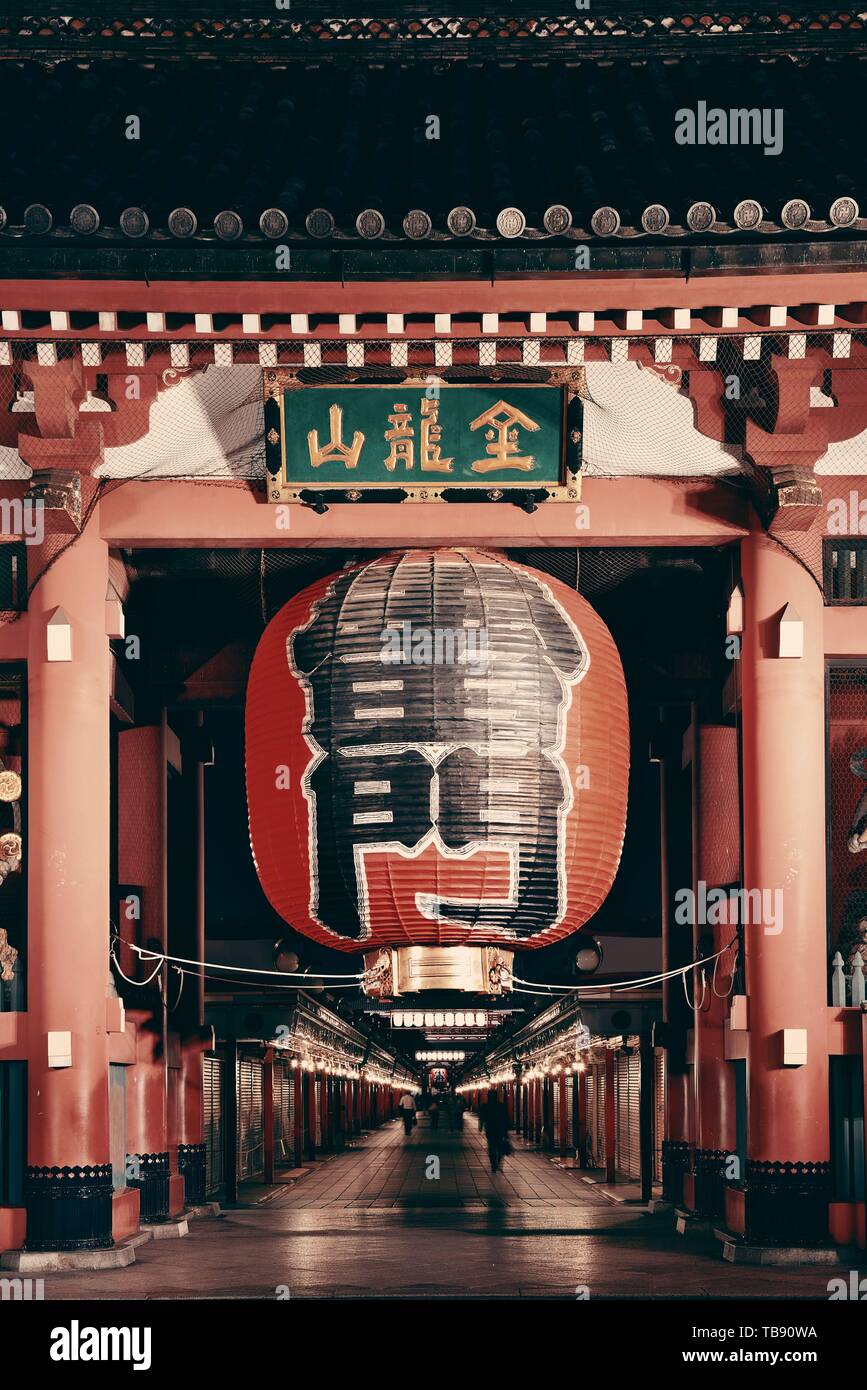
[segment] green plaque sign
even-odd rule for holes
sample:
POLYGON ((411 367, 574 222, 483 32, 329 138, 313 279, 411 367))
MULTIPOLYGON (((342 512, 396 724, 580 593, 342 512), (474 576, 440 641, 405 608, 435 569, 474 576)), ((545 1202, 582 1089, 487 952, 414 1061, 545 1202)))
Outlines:
MULTIPOLYGON (((566 479, 565 449, 567 393, 561 385, 539 385, 505 381, 490 385, 431 383, 429 379, 397 383, 306 387, 277 381, 266 395, 266 436, 270 499, 290 500, 304 494, 338 490, 352 500, 383 489, 403 491, 412 500, 433 500, 454 489, 474 489, 497 501, 508 490, 544 490, 561 495, 566 479)), ((568 473, 578 472, 573 448, 568 473)))

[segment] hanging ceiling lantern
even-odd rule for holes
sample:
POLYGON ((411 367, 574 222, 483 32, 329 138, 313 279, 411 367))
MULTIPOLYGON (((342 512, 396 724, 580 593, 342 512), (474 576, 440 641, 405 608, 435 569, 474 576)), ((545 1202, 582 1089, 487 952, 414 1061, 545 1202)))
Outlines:
POLYGON ((251 842, 260 882, 274 909, 298 931, 337 949, 365 953, 368 992, 386 997, 430 987, 498 993, 509 987, 512 950, 543 947, 581 927, 605 900, 619 863, 625 824, 628 777, 628 713, 622 668, 612 637, 589 603, 562 583, 497 556, 464 549, 391 553, 323 579, 292 598, 267 626, 253 659, 246 708, 247 785, 251 842))

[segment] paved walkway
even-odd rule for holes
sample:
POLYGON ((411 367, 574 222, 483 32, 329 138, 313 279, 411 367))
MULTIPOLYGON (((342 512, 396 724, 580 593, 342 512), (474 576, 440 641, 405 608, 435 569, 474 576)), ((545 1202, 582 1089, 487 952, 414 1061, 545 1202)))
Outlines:
POLYGON ((574 1297, 586 1285, 590 1298, 827 1297, 827 1282, 841 1267, 811 1267, 784 1271, 735 1267, 723 1261, 713 1238, 677 1237, 670 1212, 650 1215, 636 1207, 612 1202, 573 1171, 559 1169, 548 1156, 519 1146, 500 1174, 491 1177, 475 1119, 468 1116, 462 1133, 432 1132, 424 1119, 407 1140, 398 1121, 366 1137, 359 1148, 316 1164, 296 1183, 267 1190, 267 1200, 227 1210, 221 1218, 191 1221, 189 1238, 146 1242, 128 1270, 95 1274, 73 1273, 46 1277, 45 1299, 272 1298, 281 1286, 292 1297, 574 1297))

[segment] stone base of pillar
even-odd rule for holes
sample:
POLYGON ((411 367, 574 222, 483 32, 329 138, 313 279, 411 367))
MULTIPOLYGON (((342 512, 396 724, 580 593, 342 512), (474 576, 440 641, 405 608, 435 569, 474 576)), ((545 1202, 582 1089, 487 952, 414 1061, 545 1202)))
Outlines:
POLYGON ((169 1202, 170 1194, 169 1185, 170 1173, 168 1152, 162 1153, 127 1155, 127 1173, 134 1172, 136 1176, 126 1178, 128 1186, 139 1189, 140 1195, 140 1222, 153 1223, 168 1220, 170 1208, 169 1202))
POLYGON ((724 1230, 715 1230, 714 1235, 722 1244, 722 1255, 725 1260, 734 1264, 793 1267, 804 1265, 838 1265, 844 1262, 839 1252, 832 1246, 761 1245, 746 1243, 724 1230))
POLYGON ((80 1270, 105 1270, 123 1268, 136 1262, 135 1248, 151 1239, 150 1233, 140 1233, 114 1245, 109 1249, 102 1249, 67 1251, 30 1251, 26 1249, 7 1251, 0 1255, 0 1269, 31 1275, 80 1270))
POLYGON ((663 1140, 661 1148, 662 1168, 662 1185, 663 1199, 677 1208, 683 1201, 683 1178, 689 1167, 689 1144, 685 1141, 663 1140))
POLYGON ((189 1235, 188 1219, 184 1218, 161 1221, 148 1227, 150 1236, 155 1240, 175 1238, 181 1238, 189 1235))
POLYGON ((98 1251, 110 1249, 114 1244, 112 1233, 112 1170, 110 1164, 55 1167, 28 1166, 25 1179, 26 1233, 24 1250, 30 1252, 98 1251))
POLYGON ((206 1180, 206 1147, 204 1143, 196 1144, 179 1144, 178 1149, 178 1172, 183 1176, 185 1184, 185 1206, 190 1207, 204 1204, 206 1196, 205 1188, 206 1180))
POLYGON ((214 1201, 212 1202, 206 1202, 200 1205, 186 1208, 184 1212, 184 1218, 188 1220, 210 1217, 222 1217, 222 1210, 219 1202, 214 1201))
POLYGON ((680 1208, 675 1211, 677 1234, 682 1236, 694 1234, 710 1234, 714 1229, 712 1221, 699 1215, 688 1209, 680 1208))

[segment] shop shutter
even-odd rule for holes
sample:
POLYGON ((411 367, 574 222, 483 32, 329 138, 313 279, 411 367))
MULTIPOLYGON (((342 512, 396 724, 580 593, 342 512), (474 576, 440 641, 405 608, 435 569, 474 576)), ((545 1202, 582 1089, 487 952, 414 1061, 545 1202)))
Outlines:
POLYGON ((640 1060, 639 1050, 636 1042, 630 1056, 618 1051, 615 1064, 616 1168, 625 1176, 636 1178, 640 1177, 640 1123, 639 1116, 640 1060))
POLYGON ((285 1064, 276 1060, 273 1067, 273 1120, 274 1154, 275 1165, 285 1162, 286 1154, 285 1147, 287 1094, 286 1093, 286 1073, 285 1064))
POLYGON ((296 1118, 296 1094, 295 1071, 290 1069, 288 1073, 287 1129, 287 1158, 290 1166, 294 1166, 296 1161, 295 1148, 296 1118))
POLYGON ((322 1080, 321 1076, 316 1075, 315 1080, 315 1113, 313 1117, 312 1129, 314 1138, 314 1144, 317 1149, 321 1147, 322 1143, 321 1110, 321 1090, 322 1080))
POLYGON ((634 1050, 628 1060, 629 1070, 629 1115, 631 1175, 638 1180, 641 1174, 640 1105, 641 1067, 640 1038, 636 1037, 630 1042, 634 1050))
POLYGON ((204 1116, 203 1139, 206 1151, 206 1193, 209 1195, 219 1190, 223 1181, 223 1163, 221 1109, 221 1058, 206 1055, 203 1060, 203 1084, 204 1116))
POLYGON ((587 1075, 587 1111, 588 1133, 590 1144, 590 1166, 600 1168, 605 1166, 605 1092, 606 1082, 603 1067, 593 1067, 587 1075))
POLYGON ((575 1140, 573 1127, 574 1105, 574 1096, 575 1080, 573 1076, 567 1076, 565 1095, 566 1099, 566 1142, 567 1146, 571 1151, 575 1146, 575 1140))
POLYGON ((552 1112, 553 1140, 555 1147, 559 1144, 560 1095, 560 1082, 558 1076, 554 1076, 550 1082, 550 1089, 553 1097, 552 1112))
POLYGON ((238 1142, 238 1180, 251 1179, 262 1175, 264 1170, 263 1081, 263 1063, 257 1059, 239 1059, 237 1066, 238 1142))
POLYGON ((665 1051, 660 1048, 655 1050, 654 1128, 654 1181, 662 1183, 662 1145, 665 1134, 665 1051))

